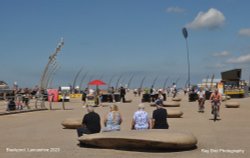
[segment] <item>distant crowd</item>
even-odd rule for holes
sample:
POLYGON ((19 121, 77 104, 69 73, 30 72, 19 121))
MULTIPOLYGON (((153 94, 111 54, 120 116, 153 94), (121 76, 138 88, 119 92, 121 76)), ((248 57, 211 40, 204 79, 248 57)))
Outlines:
POLYGON ((17 110, 21 110, 25 108, 28 109, 30 109, 29 103, 31 99, 35 98, 38 92, 38 88, 28 89, 30 88, 18 88, 13 90, 12 94, 8 94, 8 96, 6 96, 7 106, 6 110, 8 111, 17 110))

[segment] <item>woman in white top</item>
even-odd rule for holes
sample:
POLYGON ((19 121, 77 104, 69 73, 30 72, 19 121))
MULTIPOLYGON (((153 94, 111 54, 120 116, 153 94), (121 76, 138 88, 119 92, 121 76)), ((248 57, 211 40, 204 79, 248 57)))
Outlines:
POLYGON ((134 113, 132 122, 131 127, 132 131, 133 129, 138 130, 149 129, 150 127, 150 120, 148 116, 148 113, 145 111, 144 110, 145 107, 144 104, 139 104, 138 109, 135 113, 134 113))
POLYGON ((120 112, 118 110, 118 106, 116 105, 111 105, 110 107, 110 111, 106 116, 104 119, 104 124, 105 126, 102 131, 104 132, 113 131, 118 131, 120 130, 120 126, 122 122, 122 118, 120 112))
POLYGON ((202 112, 203 114, 204 110, 205 106, 204 106, 206 98, 205 97, 205 92, 201 87, 197 93, 198 97, 198 109, 199 107, 198 112, 202 112))

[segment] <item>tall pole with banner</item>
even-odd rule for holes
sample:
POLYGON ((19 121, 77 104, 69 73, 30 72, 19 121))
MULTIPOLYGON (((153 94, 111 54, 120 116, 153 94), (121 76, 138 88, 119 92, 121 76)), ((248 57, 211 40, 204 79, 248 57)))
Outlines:
POLYGON ((42 100, 41 107, 45 108, 44 100, 43 96, 42 91, 47 89, 47 81, 51 79, 47 78, 50 77, 50 73, 51 67, 53 67, 56 60, 57 53, 58 54, 61 50, 61 49, 64 45, 64 41, 62 37, 54 52, 49 56, 49 60, 45 67, 45 68, 41 76, 40 83, 40 94, 42 98, 42 100))
POLYGON ((191 84, 190 81, 190 66, 189 51, 188 42, 187 37, 188 39, 188 33, 186 28, 184 27, 182 30, 182 32, 186 42, 187 57, 188 72, 188 86, 189 88, 191 84))

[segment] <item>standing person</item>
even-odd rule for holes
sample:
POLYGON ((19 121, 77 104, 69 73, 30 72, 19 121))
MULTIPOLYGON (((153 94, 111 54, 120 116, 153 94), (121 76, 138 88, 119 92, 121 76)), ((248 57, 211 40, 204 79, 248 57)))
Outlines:
POLYGON ((175 98, 177 94, 177 88, 175 83, 173 83, 172 88, 173 98, 175 98))
POLYGON ((118 106, 113 104, 113 105, 110 106, 110 111, 106 116, 104 119, 104 126, 105 126, 103 130, 101 130, 105 132, 112 131, 118 131, 120 130, 120 126, 122 122, 122 117, 119 111, 118 106))
POLYGON ((221 94, 218 92, 218 89, 215 89, 213 93, 211 94, 210 98, 212 105, 212 109, 211 107, 212 111, 212 115, 213 113, 213 105, 217 105, 218 107, 218 117, 220 117, 219 113, 220 115, 220 106, 222 98, 221 94))
POLYGON ((125 97, 126 93, 126 89, 123 87, 121 87, 120 90, 120 94, 122 102, 126 102, 125 97))
POLYGON ((93 107, 91 106, 87 106, 87 111, 88 113, 84 115, 82 122, 82 127, 78 128, 77 131, 78 137, 82 136, 84 134, 88 134, 99 133, 101 128, 100 119, 100 115, 95 112, 94 111, 93 107))
POLYGON ((16 105, 17 109, 22 110, 23 109, 22 100, 22 96, 19 94, 17 94, 16 97, 16 105))
POLYGON ((169 127, 168 123, 167 122, 167 110, 163 108, 161 104, 157 104, 156 107, 157 109, 153 111, 152 124, 152 128, 155 129, 168 129, 169 127))
POLYGON ((113 86, 111 88, 111 102, 116 102, 115 97, 115 90, 113 86))
POLYGON ((188 94, 187 93, 187 88, 184 88, 183 91, 184 91, 184 95, 188 94))
POLYGON ((28 108, 26 109, 30 109, 29 103, 30 97, 29 89, 27 87, 24 91, 23 100, 24 105, 28 108))
POLYGON ((139 104, 138 106, 138 110, 134 113, 132 122, 131 127, 132 131, 133 129, 137 130, 150 129, 150 120, 147 112, 143 110, 145 109, 145 108, 144 104, 139 104))
POLYGON ((170 97, 170 93, 171 89, 170 87, 167 87, 167 97, 170 97))
POLYGON ((201 88, 200 88, 197 93, 198 97, 198 105, 199 109, 198 107, 198 112, 202 112, 203 114, 204 110, 205 106, 204 108, 205 100, 205 91, 201 88))
POLYGON ((81 98, 83 102, 84 105, 86 103, 86 99, 88 92, 88 88, 86 88, 82 93, 82 98, 81 98))
POLYGON ((141 96, 142 89, 140 88, 138 88, 138 96, 141 96))
POLYGON ((136 97, 138 92, 138 90, 136 89, 133 90, 134 97, 136 97))

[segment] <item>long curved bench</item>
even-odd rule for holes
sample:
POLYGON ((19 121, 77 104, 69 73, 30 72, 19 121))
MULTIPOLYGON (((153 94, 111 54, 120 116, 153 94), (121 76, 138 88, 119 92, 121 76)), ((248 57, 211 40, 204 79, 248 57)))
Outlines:
POLYGON ((134 100, 131 99, 130 100, 126 100, 125 103, 130 103, 134 100))
POLYGON ((240 107, 240 103, 238 102, 227 101, 225 104, 225 107, 228 108, 239 108, 240 107))
POLYGON ((79 141, 84 144, 103 148, 116 149, 142 149, 146 150, 147 149, 158 149, 171 150, 175 149, 176 150, 183 150, 192 149, 196 147, 197 141, 196 137, 193 135, 189 133, 178 132, 164 129, 151 129, 149 130, 136 130, 124 131, 106 132, 87 135, 85 135, 79 138, 79 141))
POLYGON ((167 118, 181 118, 181 117, 183 114, 183 112, 179 110, 167 110, 167 115, 168 113, 167 118))
POLYGON ((68 118, 61 122, 62 126, 63 126, 68 129, 76 129, 82 126, 82 120, 78 118, 68 118))
POLYGON ((172 98, 172 101, 181 101, 182 99, 178 97, 174 97, 176 98, 172 98))
POLYGON ((162 106, 167 107, 180 107, 180 103, 175 101, 170 101, 172 102, 164 102, 164 105, 162 106))
MULTIPOLYGON (((180 103, 178 102, 172 101, 170 102, 165 102, 163 103, 163 107, 180 107, 180 103)), ((157 104, 153 103, 149 105, 155 107, 156 105, 157 104)))

